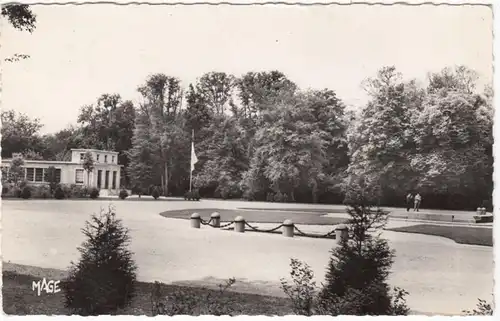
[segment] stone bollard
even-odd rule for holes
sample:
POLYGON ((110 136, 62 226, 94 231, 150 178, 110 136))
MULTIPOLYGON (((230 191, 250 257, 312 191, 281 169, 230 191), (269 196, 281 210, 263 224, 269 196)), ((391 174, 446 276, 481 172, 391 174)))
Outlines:
POLYGON ((236 232, 243 233, 245 230, 245 221, 243 217, 241 216, 237 216, 234 220, 235 228, 234 226, 234 231, 236 232))
POLYGON ((288 219, 283 222, 283 232, 282 234, 286 237, 294 237, 294 225, 292 221, 288 219))
POLYGON ((482 207, 484 208, 481 208, 481 211, 482 215, 486 215, 486 208, 482 207))
POLYGON ((194 228, 198 228, 199 230, 201 223, 201 218, 199 214, 197 213, 193 213, 190 220, 191 222, 191 227, 194 228))
POLYGON ((481 215, 482 213, 482 208, 478 207, 477 210, 477 215, 481 215))
POLYGON ((347 240, 348 238, 348 228, 346 225, 340 224, 342 225, 338 225, 335 230, 336 235, 336 239, 339 244, 342 240, 347 240))
POLYGON ((215 212, 211 214, 211 218, 213 223, 213 227, 220 227, 220 214, 217 212, 215 212))

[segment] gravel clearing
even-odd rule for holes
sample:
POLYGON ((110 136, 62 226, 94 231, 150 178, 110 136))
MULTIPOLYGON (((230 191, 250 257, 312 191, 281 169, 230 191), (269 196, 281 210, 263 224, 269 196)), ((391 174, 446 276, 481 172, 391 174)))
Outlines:
MULTIPOLYGON (((167 210, 197 208, 229 208, 249 207, 248 203, 233 201, 170 202, 112 201, 76 201, 32 200, 28 201, 2 201, 2 261, 65 270, 72 260, 78 260, 76 248, 84 240, 80 229, 92 213, 113 204, 119 216, 131 231, 132 241, 131 247, 139 267, 139 279, 143 281, 182 282, 203 284, 234 277, 239 279, 248 292, 255 291, 264 294, 282 295, 279 285, 280 278, 288 277, 290 257, 306 261, 315 273, 318 283, 322 281, 331 248, 335 246, 335 241, 300 237, 286 238, 280 235, 256 233, 238 233, 205 227, 198 230, 190 228, 187 220, 162 218, 159 213, 167 210)), ((493 289, 493 247, 462 245, 441 237, 384 231, 383 235, 397 252, 390 285, 403 287, 409 292, 408 303, 412 309, 426 313, 458 314, 464 309, 474 308, 478 298, 490 300, 493 289)), ((283 204, 251 203, 252 207, 273 207, 283 204)), ((261 228, 272 227, 276 224, 259 224, 261 228)), ((331 230, 330 226, 321 226, 325 231, 331 230)), ((329 208, 318 206, 311 206, 311 208, 329 208)), ((296 206, 304 209, 304 204, 296 206)), ((286 206, 293 209, 292 203, 286 206)))

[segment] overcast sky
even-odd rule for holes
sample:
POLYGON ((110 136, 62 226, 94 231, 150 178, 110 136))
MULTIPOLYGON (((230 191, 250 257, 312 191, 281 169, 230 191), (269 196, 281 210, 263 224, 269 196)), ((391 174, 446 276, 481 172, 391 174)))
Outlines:
POLYGON ((262 6, 146 6, 83 5, 79 6, 36 6, 32 8, 37 15, 37 27, 33 34, 16 31, 9 24, 2 23, 2 57, 17 53, 29 54, 32 58, 20 62, 3 64, 2 79, 2 110, 13 109, 41 119, 45 126, 42 132, 54 132, 76 122, 79 109, 82 105, 94 103, 97 97, 104 93, 118 93, 125 99, 138 100, 136 89, 152 73, 162 73, 179 77, 186 86, 207 71, 224 71, 238 76, 248 71, 280 70, 301 87, 333 89, 346 104, 357 107, 366 102, 366 97, 360 86, 362 80, 375 74, 378 69, 386 65, 394 65, 408 78, 417 78, 425 81, 426 74, 450 66, 463 64, 479 72, 483 83, 492 81, 492 14, 489 8, 482 6, 367 6, 363 5, 318 7, 262 6))

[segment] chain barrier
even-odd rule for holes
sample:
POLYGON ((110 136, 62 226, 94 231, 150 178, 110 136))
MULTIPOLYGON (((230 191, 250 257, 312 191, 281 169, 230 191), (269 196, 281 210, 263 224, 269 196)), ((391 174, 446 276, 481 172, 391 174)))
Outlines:
POLYGON ((297 231, 299 235, 306 236, 304 237, 319 238, 330 238, 331 234, 332 236, 333 234, 335 239, 335 229, 325 234, 309 234, 302 231, 296 226, 294 226, 295 231, 297 231))
POLYGON ((267 233, 275 231, 284 226, 283 225, 283 224, 280 225, 274 228, 266 230, 262 230, 254 227, 249 224, 245 221, 245 225, 252 229, 253 230, 259 232, 265 232, 267 233))
MULTIPOLYGON (((312 234, 306 233, 302 231, 295 225, 294 224, 294 229, 299 235, 307 237, 316 238, 331 238, 332 234, 334 239, 336 238, 335 231, 335 229, 325 234, 312 234)), ((263 230, 264 229, 259 229, 251 225, 245 221, 245 225, 249 227, 252 230, 258 232, 263 232, 268 233, 273 232, 284 226, 284 224, 281 224, 275 228, 263 230)), ((214 228, 226 228, 236 222, 232 221, 231 221, 226 224, 222 225, 218 227, 213 225, 214 224, 210 224, 213 220, 213 218, 210 218, 210 220, 206 221, 201 218, 200 219, 201 224, 210 226, 214 228)))
POLYGON ((209 218, 211 219, 208 221, 203 220, 200 216, 200 220, 201 224, 206 225, 212 226, 210 223, 212 222, 213 218, 209 218))
POLYGON ((211 220, 206 221, 201 218, 200 217, 200 221, 202 225, 207 225, 214 228, 224 228, 229 227, 232 223, 233 225, 234 221, 228 222, 227 224, 219 226, 216 226, 212 224, 209 224, 215 219, 211 218, 209 219, 211 220))
POLYGON ((230 225, 234 223, 233 221, 229 222, 227 224, 219 226, 221 227, 219 228, 225 228, 230 226, 230 225))

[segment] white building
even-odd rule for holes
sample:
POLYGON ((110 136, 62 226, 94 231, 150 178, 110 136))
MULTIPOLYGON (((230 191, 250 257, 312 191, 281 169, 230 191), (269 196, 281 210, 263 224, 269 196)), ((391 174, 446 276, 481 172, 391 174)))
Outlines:
MULTIPOLYGON (((56 178, 60 184, 72 184, 95 187, 99 188, 101 191, 100 195, 104 196, 111 194, 115 194, 120 190, 121 165, 118 165, 118 152, 89 149, 71 149, 71 161, 24 160, 25 176, 25 180, 31 184, 48 184, 45 180, 45 170, 53 166, 56 170, 56 178), (83 162, 84 156, 87 151, 91 153, 94 160, 94 168, 89 176, 83 167, 83 162)), ((1 166, 6 168, 10 167, 11 159, 2 159, 1 166)))

